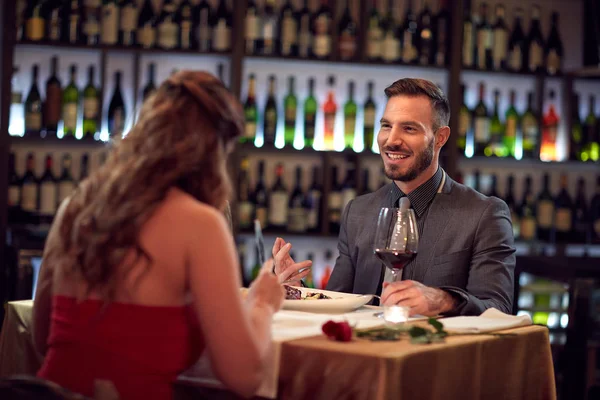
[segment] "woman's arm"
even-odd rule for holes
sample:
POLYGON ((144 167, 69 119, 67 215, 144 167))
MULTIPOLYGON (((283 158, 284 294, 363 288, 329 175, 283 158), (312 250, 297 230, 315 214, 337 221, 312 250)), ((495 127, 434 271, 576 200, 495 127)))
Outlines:
POLYGON ((241 283, 240 271, 235 247, 224 217, 215 210, 203 206, 197 209, 193 217, 188 221, 189 283, 198 317, 214 372, 225 385, 242 396, 252 396, 262 380, 265 360, 270 349, 272 315, 280 308, 283 298, 283 290, 276 277, 265 267, 256 282, 250 290, 246 302, 242 302, 240 293, 241 283))

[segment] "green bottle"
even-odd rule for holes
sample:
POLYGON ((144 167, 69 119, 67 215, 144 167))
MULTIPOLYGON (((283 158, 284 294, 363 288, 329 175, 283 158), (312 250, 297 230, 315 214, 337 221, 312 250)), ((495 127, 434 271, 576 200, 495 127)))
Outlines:
POLYGON ((240 143, 250 143, 254 142, 256 134, 258 118, 258 113, 255 94, 256 88, 256 82, 255 75, 251 74, 249 77, 249 81, 248 92, 246 101, 244 105, 245 119, 245 130, 244 135, 240 137, 240 143))
POLYGON ((470 134, 472 127, 472 113, 466 104, 465 98, 466 92, 466 87, 463 83, 461 86, 461 96, 463 100, 461 107, 459 111, 459 130, 457 140, 457 148, 460 155, 464 155, 465 153, 467 138, 470 134))
POLYGON ((528 95, 527 108, 522 117, 522 121, 521 125, 523 137, 522 145, 523 158, 537 158, 539 150, 538 146, 539 142, 539 125, 537 116, 533 109, 533 93, 529 91, 528 95))
POLYGON ((270 75, 269 78, 268 95, 264 111, 264 125, 263 129, 264 141, 264 145, 268 147, 273 147, 275 143, 277 130, 278 118, 276 99, 276 79, 274 75, 270 75))
POLYGON ((70 70, 70 81, 68 85, 64 90, 63 95, 63 108, 62 112, 63 126, 63 137, 74 137, 76 133, 78 118, 79 92, 76 85, 76 75, 77 69, 75 65, 71 65, 70 70))
POLYGON ((484 153, 487 157, 496 156, 501 157, 505 157, 507 152, 503 145, 502 140, 502 136, 504 132, 504 128, 502 122, 500 121, 498 109, 499 107, 499 97, 500 93, 499 90, 494 90, 494 108, 492 117, 490 123, 490 138, 488 146, 485 147, 484 153))
POLYGON ((587 116, 585 120, 584 128, 586 132, 587 144, 587 156, 584 160, 582 156, 582 161, 592 161, 597 162, 600 158, 600 139, 596 133, 597 128, 597 119, 594 113, 595 111, 595 99, 593 95, 590 95, 589 100, 589 111, 587 116))
POLYGON ((309 91, 308 96, 305 100, 304 105, 304 147, 313 147, 314 143, 316 122, 316 116, 318 108, 318 104, 314 94, 315 81, 314 78, 310 78, 308 84, 309 82, 309 91))
POLYGON ((505 131, 503 141, 504 143, 503 150, 507 157, 509 155, 515 157, 516 138, 519 136, 520 124, 520 117, 515 107, 516 94, 515 90, 510 90, 510 104, 508 109, 506 113, 505 125, 505 131))
POLYGON ((289 79, 288 93, 284 100, 284 146, 292 146, 294 141, 295 136, 295 132, 297 109, 297 99, 294 92, 294 85, 295 81, 292 75, 289 79))
POLYGON ((490 120, 484 100, 485 88, 483 81, 479 86, 479 101, 473 112, 474 126, 474 154, 478 156, 484 155, 484 150, 488 145, 490 141, 490 120))
POLYGON ((348 89, 349 93, 348 101, 344 104, 344 132, 345 148, 352 148, 354 143, 354 136, 356 124, 357 106, 354 100, 354 82, 350 80, 348 89))
POLYGON ((570 139, 570 144, 569 148, 570 152, 569 159, 573 161, 583 161, 584 156, 587 160, 588 158, 587 150, 585 147, 587 143, 584 139, 584 134, 579 112, 579 96, 575 93, 573 93, 572 100, 572 119, 570 139))
POLYGON ((93 65, 88 68, 88 82, 83 92, 83 131, 84 139, 93 139, 95 134, 99 131, 98 127, 99 121, 99 112, 100 108, 99 101, 99 90, 94 85, 94 78, 95 68, 93 65))
MULTIPOLYGON (((311 271, 310 269, 309 273, 304 280, 306 287, 314 289, 315 287, 313 276, 313 271, 311 267, 311 271)), ((310 254, 307 254, 307 260, 313 261, 314 260, 314 256, 312 253, 308 253, 310 254)))
POLYGON ((370 151, 372 150, 375 134, 376 105, 373 99, 373 95, 374 83, 370 81, 367 88, 368 93, 366 102, 364 106, 364 134, 363 132, 364 150, 362 151, 370 151))

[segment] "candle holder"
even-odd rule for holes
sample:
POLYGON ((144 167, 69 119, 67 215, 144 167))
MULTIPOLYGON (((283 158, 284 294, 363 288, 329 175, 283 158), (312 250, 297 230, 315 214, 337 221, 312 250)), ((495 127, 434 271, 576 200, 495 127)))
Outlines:
POLYGON ((401 327, 404 323, 408 321, 409 316, 410 308, 405 306, 393 305, 388 306, 384 306, 383 316, 386 326, 392 328, 396 328, 401 327))

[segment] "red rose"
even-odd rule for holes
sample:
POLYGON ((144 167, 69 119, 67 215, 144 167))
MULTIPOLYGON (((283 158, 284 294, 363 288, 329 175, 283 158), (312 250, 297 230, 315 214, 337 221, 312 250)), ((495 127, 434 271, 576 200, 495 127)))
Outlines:
POLYGON ((340 322, 335 322, 330 320, 322 325, 322 330, 325 335, 329 338, 334 340, 343 342, 347 342, 352 340, 352 329, 350 325, 346 321, 340 322))

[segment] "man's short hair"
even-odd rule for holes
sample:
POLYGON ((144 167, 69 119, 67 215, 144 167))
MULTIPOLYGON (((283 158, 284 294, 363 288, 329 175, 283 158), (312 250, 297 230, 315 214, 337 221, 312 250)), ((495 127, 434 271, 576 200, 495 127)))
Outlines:
POLYGON ((416 96, 423 95, 429 98, 431 103, 433 114, 432 128, 434 132, 438 129, 449 124, 450 114, 450 109, 449 102, 444 93, 439 87, 432 82, 424 79, 408 78, 404 78, 396 81, 385 89, 385 93, 388 99, 399 95, 416 96))

